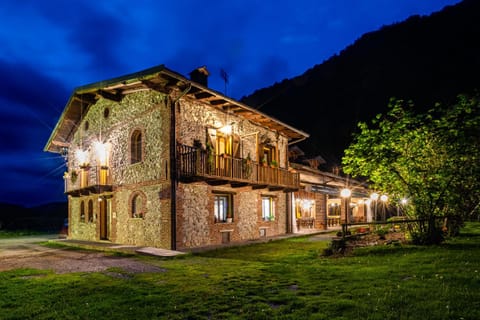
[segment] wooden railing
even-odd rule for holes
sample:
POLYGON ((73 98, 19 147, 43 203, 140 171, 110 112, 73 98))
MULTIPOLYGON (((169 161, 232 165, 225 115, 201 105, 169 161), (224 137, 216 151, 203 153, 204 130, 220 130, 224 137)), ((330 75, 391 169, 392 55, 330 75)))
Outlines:
POLYGON ((72 170, 64 179, 65 187, 65 193, 74 196, 86 195, 92 193, 99 193, 109 191, 112 189, 112 178, 108 167, 95 166, 93 167, 83 167, 76 170, 72 170))
POLYGON ((327 226, 330 227, 339 226, 340 224, 340 216, 327 216, 327 226))
POLYGON ((250 185, 254 187, 262 188, 263 187, 294 190, 299 188, 300 184, 299 174, 282 168, 261 165, 257 162, 247 159, 236 158, 226 155, 220 155, 197 148, 179 144, 177 147, 177 166, 179 178, 185 180, 204 180, 219 184, 225 184, 229 183, 233 185, 250 185))

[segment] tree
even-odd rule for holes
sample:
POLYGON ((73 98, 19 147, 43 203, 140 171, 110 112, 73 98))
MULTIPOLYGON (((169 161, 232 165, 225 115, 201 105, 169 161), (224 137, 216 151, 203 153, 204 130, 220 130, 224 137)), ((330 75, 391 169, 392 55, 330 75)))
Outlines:
POLYGON ((411 210, 407 212, 410 216, 427 221, 418 225, 417 233, 413 234, 423 243, 438 243, 443 239, 435 217, 444 217, 451 220, 455 217, 465 218, 478 213, 480 198, 480 162, 480 105, 477 98, 460 95, 456 104, 448 107, 437 105, 432 109, 424 113, 416 113, 412 103, 405 104, 402 100, 391 99, 387 115, 378 114, 372 121, 370 126, 362 122, 358 124, 359 131, 354 136, 353 142, 346 150, 342 160, 344 172, 355 177, 361 176, 367 178, 371 183, 373 188, 387 192, 392 197, 398 199, 408 195, 411 210))

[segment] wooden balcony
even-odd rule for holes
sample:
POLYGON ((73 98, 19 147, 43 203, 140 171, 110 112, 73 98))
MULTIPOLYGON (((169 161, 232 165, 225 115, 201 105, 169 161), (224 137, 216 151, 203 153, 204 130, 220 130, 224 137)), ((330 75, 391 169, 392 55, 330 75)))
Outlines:
POLYGON ((230 156, 209 153, 205 150, 180 144, 177 147, 177 163, 178 177, 182 182, 205 181, 212 185, 220 185, 229 184, 233 187, 251 186, 254 189, 267 188, 270 190, 282 190, 286 192, 295 191, 299 189, 300 183, 299 173, 294 173, 282 168, 265 166, 253 161, 245 159, 234 158, 230 156))
POLYGON ((111 177, 109 168, 99 166, 97 167, 84 167, 77 170, 73 173, 70 173, 69 177, 66 177, 64 181, 65 185, 65 193, 75 197, 93 194, 99 194, 105 192, 109 192, 113 190, 111 177))

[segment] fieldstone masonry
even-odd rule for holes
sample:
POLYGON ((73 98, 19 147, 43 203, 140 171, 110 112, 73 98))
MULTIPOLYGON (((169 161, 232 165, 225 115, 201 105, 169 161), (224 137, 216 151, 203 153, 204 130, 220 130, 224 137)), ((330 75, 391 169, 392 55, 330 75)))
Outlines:
MULTIPOLYGON (((99 197, 108 196, 108 239, 117 243, 165 248, 171 248, 171 210, 172 206, 170 173, 170 103, 166 95, 153 91, 144 91, 126 95, 120 103, 101 98, 86 112, 73 138, 69 151, 69 173, 81 170, 75 158, 76 149, 87 150, 92 168, 97 166, 94 147, 94 141, 106 142, 108 147, 108 164, 111 181, 115 187, 112 193, 77 197, 69 196, 70 238, 85 240, 99 240, 100 228, 99 216, 100 206, 99 197), (135 129, 142 133, 143 162, 130 165, 130 138, 135 129), (131 214, 131 199, 134 192, 142 194, 145 199, 145 213, 143 218, 134 218, 131 214), (90 222, 80 220, 80 202, 94 200, 94 220, 90 222)), ((203 182, 186 184, 179 182, 177 186, 176 203, 176 243, 177 249, 222 244, 222 232, 229 232, 230 241, 256 239, 260 237, 260 228, 265 229, 268 236, 286 233, 286 194, 281 191, 254 190, 250 187, 234 188, 227 186, 213 187, 203 182), (213 190, 221 190, 234 194, 234 219, 232 223, 215 223, 213 209, 213 190), (275 221, 261 221, 261 197, 263 193, 275 197, 275 221)), ((248 157, 257 162, 257 143, 273 143, 279 152, 279 166, 286 167, 288 139, 249 121, 207 106, 198 101, 181 98, 175 106, 177 142, 191 146, 196 139, 205 144, 208 138, 207 128, 218 128, 228 122, 234 124, 234 133, 241 137, 241 157, 248 157)), ((89 174, 96 174, 92 169, 89 174)))

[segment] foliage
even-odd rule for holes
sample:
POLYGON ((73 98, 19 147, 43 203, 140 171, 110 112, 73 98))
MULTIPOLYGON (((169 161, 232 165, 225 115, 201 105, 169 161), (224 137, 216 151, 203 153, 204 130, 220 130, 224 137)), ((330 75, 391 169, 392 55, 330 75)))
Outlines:
POLYGON ((47 270, 20 269, 0 272, 0 306, 2 319, 383 319, 480 319, 480 313, 480 244, 480 223, 466 225, 458 238, 447 240, 443 245, 430 247, 400 246, 367 247, 355 250, 351 257, 323 257, 321 254, 329 241, 319 241, 312 237, 302 237, 245 246, 228 248, 188 255, 179 259, 161 259, 150 257, 137 257, 145 262, 161 267, 162 272, 150 273, 131 273, 114 267, 103 272, 56 274, 47 270))
MULTIPOLYGON (((360 130, 354 137, 354 141, 347 149, 343 158, 344 172, 356 176, 367 177, 374 188, 388 193, 397 200, 408 195, 411 205, 406 211, 407 215, 428 220, 435 216, 460 216, 467 218, 475 213, 480 202, 480 159, 480 105, 477 97, 469 97, 460 95, 455 105, 448 107, 438 106, 424 113, 414 113, 414 106, 392 98, 387 115, 378 114, 369 125, 362 122, 358 124, 360 130)), ((436 232, 434 223, 429 223, 419 232, 436 232)))

